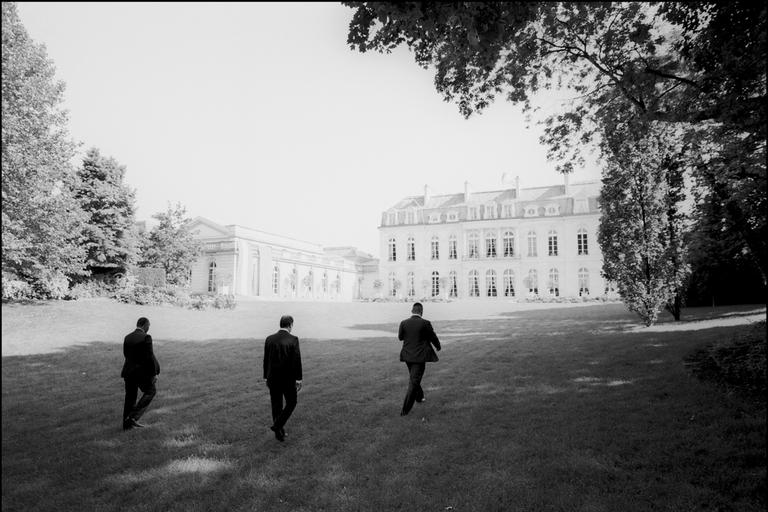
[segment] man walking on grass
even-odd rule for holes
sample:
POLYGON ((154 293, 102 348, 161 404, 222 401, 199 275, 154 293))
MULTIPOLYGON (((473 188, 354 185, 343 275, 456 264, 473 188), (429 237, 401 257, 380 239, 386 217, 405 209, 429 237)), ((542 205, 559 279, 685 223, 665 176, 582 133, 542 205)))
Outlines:
POLYGON ((293 326, 293 318, 289 315, 285 315, 280 318, 280 331, 267 337, 265 341, 263 366, 264 370, 264 378, 270 393, 273 424, 270 428, 274 433, 277 440, 283 442, 286 435, 284 427, 297 405, 297 394, 302 386, 302 370, 301 357, 298 338, 290 334, 293 326))
POLYGON ((424 393, 420 383, 425 372, 426 362, 438 362, 438 357, 431 345, 439 352, 442 348, 430 322, 422 318, 423 310, 422 304, 417 302, 412 306, 412 316, 400 323, 398 337, 403 343, 400 355, 400 360, 406 363, 409 373, 409 384, 401 413, 402 417, 409 413, 415 402, 421 403, 425 401, 424 393))
POLYGON ((137 329, 124 338, 123 350, 125 361, 122 369, 121 376, 125 381, 125 396, 123 414, 123 429, 128 430, 133 428, 144 427, 138 421, 156 394, 156 382, 160 369, 159 364, 153 352, 152 338, 148 333, 150 323, 147 318, 142 317, 137 320, 137 329), (139 389, 143 392, 142 398, 136 402, 139 389))

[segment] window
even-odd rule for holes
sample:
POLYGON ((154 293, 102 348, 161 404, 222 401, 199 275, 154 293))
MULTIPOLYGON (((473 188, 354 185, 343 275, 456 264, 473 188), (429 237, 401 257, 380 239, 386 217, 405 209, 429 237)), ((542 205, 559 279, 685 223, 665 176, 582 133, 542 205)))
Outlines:
POLYGON ((340 294, 342 290, 342 283, 340 273, 337 273, 336 280, 336 287, 337 293, 339 293, 340 294))
POLYGON ((479 288, 479 280, 478 273, 475 269, 469 272, 469 297, 480 297, 479 288))
POLYGON ((389 295, 394 298, 397 294, 397 286, 395 274, 394 272, 390 272, 388 277, 389 291, 389 295))
POLYGON ((510 269, 506 269, 503 274, 503 278, 504 296, 509 297, 515 297, 514 282, 514 272, 510 269))
POLYGON ((530 294, 538 295, 538 275, 536 269, 530 269, 527 280, 528 280, 528 290, 530 294))
POLYGON ((439 259, 439 240, 438 236, 433 236, 431 240, 431 260, 435 260, 439 259))
POLYGON ((407 210, 407 223, 410 224, 414 224, 415 222, 415 213, 413 210, 409 210, 408 212, 407 210))
POLYGON ((452 212, 448 214, 448 221, 453 222, 457 221, 458 219, 457 214, 454 212, 452 212))
POLYGON ((486 257, 491 258, 495 258, 497 253, 496 250, 496 235, 493 233, 486 233, 485 237, 486 251, 486 257))
POLYGON ((291 275, 289 278, 289 280, 292 292, 296 293, 295 292, 297 288, 298 276, 298 272, 296 266, 294 266, 292 270, 291 275))
POLYGON ((492 219, 496 218, 496 208, 495 204, 490 204, 485 206, 485 214, 484 218, 488 219, 492 219))
POLYGON ((514 257, 514 234, 510 231, 505 231, 503 234, 503 253, 504 257, 514 257))
POLYGON ((431 292, 432 297, 438 296, 440 292, 439 275, 439 271, 433 271, 431 275, 431 285, 432 283, 431 292))
POLYGON ((558 242, 557 235, 556 231, 553 230, 548 233, 548 256, 558 256, 558 242))
POLYGON ((528 256, 533 257, 537 256, 537 239, 535 231, 530 231, 527 236, 528 244, 528 256))
POLYGON ((388 219, 387 224, 390 225, 395 225, 396 223, 396 213, 394 212, 389 212, 388 215, 388 219))
POLYGON ((493 270, 488 270, 486 273, 486 295, 489 297, 497 297, 496 276, 496 272, 493 270))
POLYGON ((413 237, 409 237, 407 240, 407 246, 406 250, 407 258, 408 261, 414 261, 415 259, 415 241, 413 237))
POLYGON ((391 261, 396 261, 396 242, 395 238, 390 238, 388 242, 389 249, 388 252, 388 260, 391 261))
POLYGON ((559 297, 559 273, 557 269, 553 268, 549 270, 549 277, 548 282, 549 294, 552 296, 559 297))
POLYGON ((585 228, 580 228, 577 233, 577 251, 578 255, 588 255, 588 245, 587 232, 585 228))
POLYGON ((449 242, 448 251, 448 259, 457 259, 457 239, 456 235, 450 235, 449 242))
POLYGON ((324 271, 322 279, 322 291, 324 294, 327 293, 328 289, 328 275, 327 271, 324 271))
POLYGON ((215 261, 210 261, 208 268, 208 292, 212 293, 216 293, 217 291, 216 281, 217 277, 217 265, 215 261))
POLYGON ((449 290, 449 297, 455 298, 458 296, 457 283, 457 275, 455 271, 449 271, 449 280, 448 284, 449 290))
POLYGON ((580 268, 578 272, 578 278, 579 296, 589 296, 589 271, 585 268, 580 268))
POLYGON ((605 281, 605 294, 607 295, 616 293, 616 283, 612 281, 605 281))
POLYGON ((468 216, 469 220, 475 220, 478 218, 478 214, 477 207, 469 207, 468 212, 468 216))
POLYGON ((504 215, 504 217, 509 218, 515 217, 514 216, 514 206, 512 205, 504 205, 503 209, 504 215))
POLYGON ((273 269, 272 278, 272 290, 274 295, 279 295, 279 289, 280 273, 279 266, 275 265, 273 269))
POLYGON ((479 235, 476 233, 470 233, 468 237, 468 257, 475 259, 479 257, 479 235))
POLYGON ((415 277, 413 272, 409 272, 407 275, 407 293, 408 297, 414 297, 415 295, 415 277))
POLYGON ((526 216, 536 216, 536 209, 534 208, 528 208, 526 211, 526 216))

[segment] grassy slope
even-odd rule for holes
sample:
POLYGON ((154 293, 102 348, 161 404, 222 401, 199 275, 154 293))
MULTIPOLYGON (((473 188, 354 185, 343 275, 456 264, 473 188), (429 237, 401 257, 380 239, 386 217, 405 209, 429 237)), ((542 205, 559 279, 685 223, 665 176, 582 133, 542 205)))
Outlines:
MULTIPOLYGON (((750 402, 689 376, 681 360, 694 348, 746 328, 736 327, 674 332, 630 332, 625 328, 635 320, 618 305, 518 312, 493 320, 443 320, 434 324, 444 344, 440 363, 428 365, 424 383, 428 400, 403 419, 398 415, 406 383, 405 366, 397 361, 399 346, 390 339, 302 340, 306 388, 299 394, 299 407, 288 425, 288 442, 279 444, 268 429, 268 395, 261 381, 261 342, 247 339, 157 343, 156 351, 163 367, 158 395, 143 420, 152 428, 121 432, 122 382, 118 377, 122 359, 119 344, 96 343, 53 354, 2 358, 2 510, 447 510, 724 510, 763 510, 765 505, 766 449, 765 402, 750 402)), ((375 327, 394 331, 396 324, 388 323, 375 327)))

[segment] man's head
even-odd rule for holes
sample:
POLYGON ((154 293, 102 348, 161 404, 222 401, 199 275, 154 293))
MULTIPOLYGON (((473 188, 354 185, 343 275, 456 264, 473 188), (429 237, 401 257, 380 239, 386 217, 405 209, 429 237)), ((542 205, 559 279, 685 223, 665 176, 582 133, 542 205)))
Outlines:
POLYGON ((421 303, 417 302, 412 307, 412 311, 410 311, 414 314, 422 315, 423 313, 423 307, 421 303))
POLYGON ((148 319, 144 317, 142 317, 138 319, 137 324, 137 328, 141 328, 145 333, 149 331, 150 323, 148 319))
POLYGON ((289 315, 283 315, 280 319, 280 328, 288 330, 289 331, 289 333, 292 328, 294 321, 293 317, 289 315))

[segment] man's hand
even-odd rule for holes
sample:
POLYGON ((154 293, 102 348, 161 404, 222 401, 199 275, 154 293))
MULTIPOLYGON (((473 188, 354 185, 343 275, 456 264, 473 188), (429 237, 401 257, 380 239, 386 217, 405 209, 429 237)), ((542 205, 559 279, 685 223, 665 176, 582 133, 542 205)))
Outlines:
POLYGON ((299 380, 297 381, 296 382, 296 389, 298 393, 301 390, 302 386, 302 382, 303 381, 299 380))

